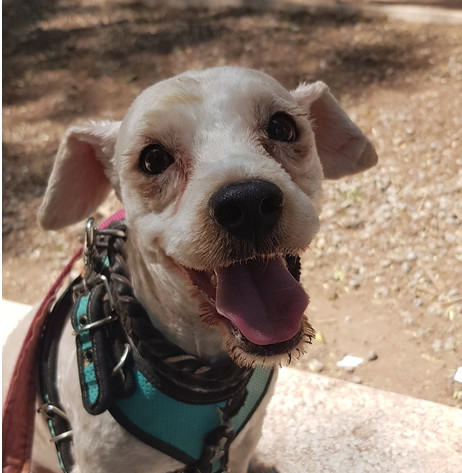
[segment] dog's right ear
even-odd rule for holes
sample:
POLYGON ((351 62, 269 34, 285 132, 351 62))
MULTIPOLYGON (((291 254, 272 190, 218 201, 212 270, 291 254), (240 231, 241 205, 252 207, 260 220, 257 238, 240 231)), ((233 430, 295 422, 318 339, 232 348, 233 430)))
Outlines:
POLYGON ((86 218, 102 203, 111 189, 114 185, 113 158, 120 122, 99 122, 69 128, 62 140, 58 150, 54 165, 38 216, 38 220, 41 227, 48 230, 56 230, 86 218))
POLYGON ((323 167, 324 177, 330 179, 335 179, 363 171, 377 164, 377 155, 373 145, 363 133, 347 115, 330 92, 326 84, 319 81, 311 84, 301 84, 292 94, 297 103, 307 111, 308 116, 312 123, 318 154, 323 167))

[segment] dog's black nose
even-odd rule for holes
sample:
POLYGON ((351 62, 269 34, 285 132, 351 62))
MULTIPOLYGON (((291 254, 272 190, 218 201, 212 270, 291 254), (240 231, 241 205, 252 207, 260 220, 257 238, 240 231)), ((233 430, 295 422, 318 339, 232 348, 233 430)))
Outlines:
POLYGON ((229 233, 238 238, 256 242, 273 230, 281 216, 283 204, 283 194, 279 187, 270 182, 262 180, 249 180, 229 184, 217 191, 210 200, 211 217, 229 233))

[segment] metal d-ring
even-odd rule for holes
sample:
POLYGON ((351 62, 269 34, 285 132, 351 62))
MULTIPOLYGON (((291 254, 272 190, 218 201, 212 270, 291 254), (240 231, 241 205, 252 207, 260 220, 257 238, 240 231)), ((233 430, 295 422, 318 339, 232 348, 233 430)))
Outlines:
POLYGON ((85 241, 84 250, 84 260, 85 266, 89 266, 90 262, 95 246, 95 238, 96 226, 94 222, 94 218, 90 217, 86 223, 85 241))
POLYGON ((73 437, 73 432, 74 431, 71 430, 67 431, 58 435, 51 437, 50 442, 57 443, 61 442, 62 440, 69 439, 73 437))
POLYGON ((121 371, 123 367, 127 360, 129 354, 131 350, 131 346, 127 343, 125 343, 124 346, 124 351, 121 356, 118 362, 113 369, 112 374, 112 376, 116 375, 119 371, 121 371))

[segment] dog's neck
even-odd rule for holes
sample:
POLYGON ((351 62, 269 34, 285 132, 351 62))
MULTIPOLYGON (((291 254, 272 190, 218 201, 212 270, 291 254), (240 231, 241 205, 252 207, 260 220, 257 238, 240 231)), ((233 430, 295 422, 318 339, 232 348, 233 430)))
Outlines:
POLYGON ((130 232, 126 244, 127 260, 130 270, 135 295, 147 312, 154 326, 159 330, 171 341, 190 354, 196 355, 207 361, 215 361, 226 356, 220 334, 218 330, 205 325, 200 318, 200 302, 197 296, 196 290, 184 277, 180 268, 161 251, 153 251, 141 250, 134 238, 130 238, 130 232))

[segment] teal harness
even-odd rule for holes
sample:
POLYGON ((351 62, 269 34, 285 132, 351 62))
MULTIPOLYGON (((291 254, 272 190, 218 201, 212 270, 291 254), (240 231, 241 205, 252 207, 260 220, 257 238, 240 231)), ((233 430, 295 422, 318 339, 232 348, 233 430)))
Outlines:
MULTIPOLYGON (((207 436, 221 426, 223 419, 222 410, 225 406, 225 402, 210 404, 194 405, 178 401, 166 395, 149 383, 141 373, 137 372, 137 388, 134 394, 127 400, 120 400, 110 410, 115 419, 130 432, 136 431, 137 438, 184 463, 189 464, 197 462, 201 457, 207 436)), ((222 434, 229 434, 234 438, 242 429, 251 417, 267 390, 271 377, 271 372, 258 368, 254 372, 246 387, 247 397, 236 415, 231 418, 230 431, 222 434)), ((215 455, 220 456, 223 452, 219 450, 215 455)))
MULTIPOLYGON (((123 246, 126 230, 124 222, 116 222, 106 230, 97 230, 91 220, 87 225, 85 256, 86 274, 77 280, 61 299, 61 306, 70 312, 76 342, 78 363, 83 405, 90 414, 97 415, 108 410, 119 424, 138 439, 184 464, 176 473, 218 473, 227 471, 229 446, 234 438, 241 432, 263 399, 271 382, 274 371, 262 368, 251 369, 238 367, 228 359, 216 366, 206 364, 197 357, 188 354, 166 340, 152 325, 145 311, 134 297, 128 270, 124 258, 123 246), (70 292, 74 295, 74 306, 69 308, 70 292)), ((53 438, 61 439, 55 443, 63 472, 70 472, 74 461, 70 452, 71 427, 62 415, 51 415, 53 408, 60 410, 59 396, 52 384, 54 380, 45 367, 56 365, 52 349, 45 345, 41 382, 44 407, 53 438)), ((59 310, 59 301, 53 311, 59 310)))
MULTIPOLYGON (((182 401, 165 393, 150 379, 148 374, 143 374, 143 365, 137 352, 134 356, 135 362, 132 371, 134 378, 134 387, 128 397, 115 400, 108 408, 115 419, 127 430, 145 443, 188 465, 198 462, 201 458, 208 435, 223 426, 223 411, 229 399, 218 402, 204 403, 193 403, 182 401)), ((92 345, 89 330, 84 330, 79 321, 90 312, 90 295, 79 297, 73 316, 73 324, 76 330, 81 332, 77 334, 77 352, 84 354, 78 358, 84 362, 79 367, 84 404, 89 412, 93 410, 100 396, 100 381, 96 373, 95 360, 89 361, 85 355, 87 351, 98 352, 92 345)), ((219 434, 231 436, 230 441, 241 431, 251 417, 267 390, 272 377, 272 371, 257 367, 251 374, 245 385, 246 394, 236 412, 219 434)), ((219 458, 223 453, 221 449, 213 454, 219 458)), ((217 471, 218 463, 212 471, 217 471)))

